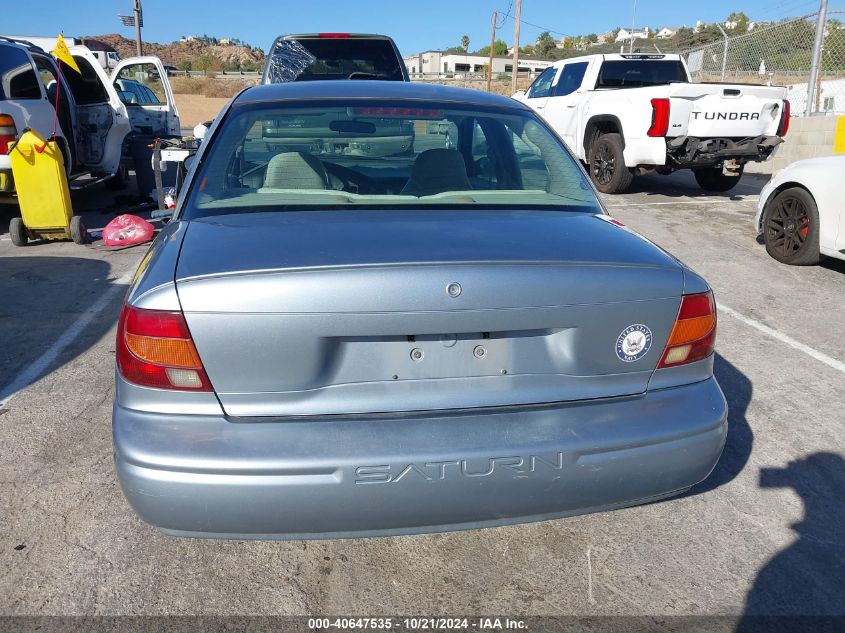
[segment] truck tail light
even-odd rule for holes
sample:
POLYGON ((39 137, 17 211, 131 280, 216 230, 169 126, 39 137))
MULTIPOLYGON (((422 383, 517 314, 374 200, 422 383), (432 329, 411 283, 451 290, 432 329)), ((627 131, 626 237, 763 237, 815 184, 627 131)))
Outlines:
POLYGON ((712 291, 704 293, 683 295, 678 315, 663 354, 657 368, 673 367, 705 359, 713 353, 715 344, 717 317, 715 303, 712 291))
POLYGON ((13 118, 8 115, 0 115, 0 154, 8 154, 9 145, 17 139, 17 129, 13 118))
POLYGON ((777 132, 777 136, 782 138, 786 136, 790 125, 791 107, 789 100, 784 100, 781 116, 777 132))
POLYGON ((118 324, 116 351, 118 371, 127 381, 140 386, 171 390, 211 392, 212 388, 195 347, 182 312, 177 312, 141 309, 124 304, 118 324))
POLYGON ((350 38, 350 33, 330 32, 326 32, 324 33, 319 33, 318 37, 322 39, 346 39, 350 38))
POLYGON ((652 110, 652 116, 651 125, 646 134, 650 137, 662 137, 666 135, 668 131, 670 111, 670 100, 665 98, 656 98, 651 100, 652 110))

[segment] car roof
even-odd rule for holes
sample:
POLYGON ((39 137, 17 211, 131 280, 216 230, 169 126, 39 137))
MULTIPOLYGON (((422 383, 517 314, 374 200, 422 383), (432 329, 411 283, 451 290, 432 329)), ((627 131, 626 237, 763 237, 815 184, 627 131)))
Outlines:
POLYGON ((276 39, 363 39, 372 39, 393 40, 389 36, 380 34, 356 33, 305 33, 301 34, 291 34, 280 36, 276 39))
POLYGON ((681 55, 669 53, 612 53, 604 54, 600 53, 598 54, 584 55, 562 59, 554 62, 553 66, 558 68, 568 63, 573 62, 586 61, 594 59, 602 59, 602 61, 619 61, 623 60, 627 61, 652 60, 677 61, 681 59, 681 55))
POLYGON ((259 85, 247 89, 239 94, 234 100, 234 104, 280 101, 301 101, 343 99, 371 99, 404 100, 456 103, 484 107, 496 107, 521 110, 531 110, 526 105, 509 97, 466 88, 449 87, 441 85, 411 82, 367 80, 327 80, 323 81, 294 82, 259 85))

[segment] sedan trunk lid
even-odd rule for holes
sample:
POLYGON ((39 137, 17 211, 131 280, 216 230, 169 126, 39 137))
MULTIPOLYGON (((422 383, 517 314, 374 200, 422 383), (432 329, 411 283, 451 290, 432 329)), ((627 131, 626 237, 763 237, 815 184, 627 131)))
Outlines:
POLYGON ((176 271, 177 290, 190 330, 211 382, 227 414, 234 416, 300 416, 381 413, 533 404, 644 393, 675 320, 683 287, 683 270, 675 260, 636 235, 592 214, 549 211, 411 211, 314 211, 226 215, 195 220, 188 227, 176 271), (631 355, 621 351, 622 334, 633 326, 646 333, 631 355))

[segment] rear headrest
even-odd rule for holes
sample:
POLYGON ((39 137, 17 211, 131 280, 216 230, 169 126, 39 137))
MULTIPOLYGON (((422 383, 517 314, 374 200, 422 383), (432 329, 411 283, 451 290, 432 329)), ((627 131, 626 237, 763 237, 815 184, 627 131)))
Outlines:
POLYGON ((457 150, 442 148, 436 148, 424 151, 417 157, 412 167, 410 178, 401 193, 405 195, 424 196, 450 191, 464 191, 472 189, 467 174, 465 162, 463 157, 457 150))
POLYGON ((268 163, 263 187, 283 189, 328 189, 328 175, 321 161, 312 155, 301 152, 284 152, 274 156, 268 163))

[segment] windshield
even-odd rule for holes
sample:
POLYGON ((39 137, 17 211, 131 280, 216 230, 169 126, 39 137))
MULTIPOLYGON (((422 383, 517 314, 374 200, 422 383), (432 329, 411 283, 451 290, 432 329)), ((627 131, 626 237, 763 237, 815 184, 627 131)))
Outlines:
POLYGON ((599 88, 640 87, 666 85, 672 82, 684 82, 688 80, 683 64, 678 60, 610 60, 602 64, 596 86, 599 88))
POLYGON ((260 103, 233 107, 210 142, 181 213, 187 219, 219 214, 316 208, 393 208, 443 205, 453 207, 550 208, 603 213, 583 172, 563 146, 532 113, 507 110, 473 110, 427 102, 398 102, 326 101, 303 107, 260 103))
POLYGON ((403 81, 402 62, 390 40, 378 38, 303 38, 278 40, 268 58, 264 83, 282 83, 296 81, 345 79, 379 79, 403 81))

